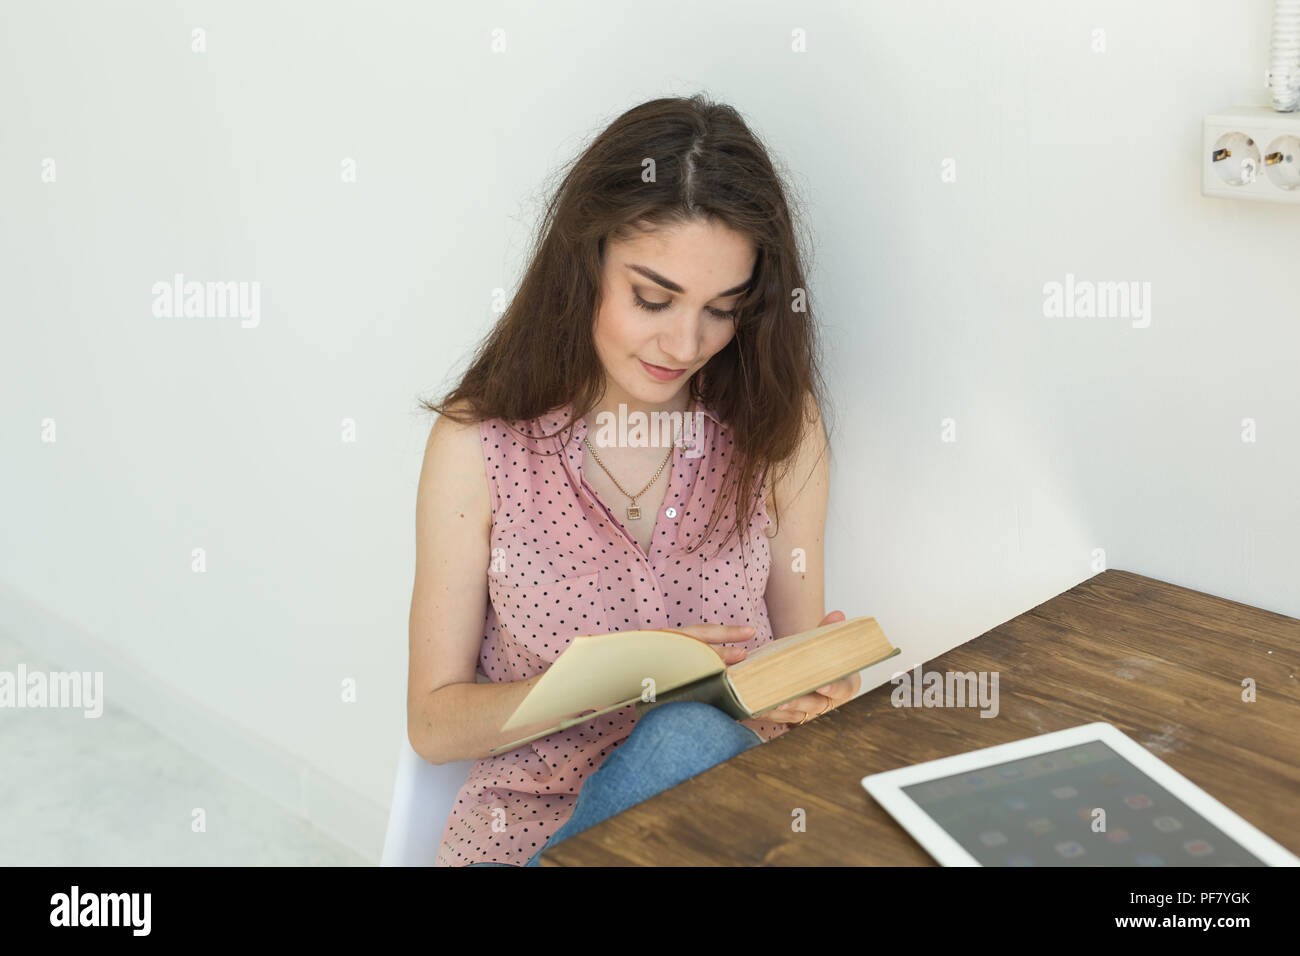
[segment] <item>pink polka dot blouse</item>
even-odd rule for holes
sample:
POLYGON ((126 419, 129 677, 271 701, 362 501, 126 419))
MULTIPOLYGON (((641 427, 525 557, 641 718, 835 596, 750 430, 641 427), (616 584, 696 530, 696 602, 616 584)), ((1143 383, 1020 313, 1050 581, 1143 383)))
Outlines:
MULTIPOLYGON (((480 422, 480 435, 493 506, 488 587, 490 597, 478 668, 491 682, 520 681, 544 671, 577 635, 707 623, 753 625, 757 634, 743 646, 752 651, 773 638, 764 597, 770 564, 766 502, 762 501, 748 528, 744 563, 734 534, 725 550, 714 554, 735 519, 734 505, 722 515, 705 545, 688 554, 686 550, 705 529, 729 459, 730 429, 697 401, 689 420, 704 427, 685 431, 672 456, 670 481, 647 555, 619 521, 626 513, 616 501, 612 510, 597 498, 583 478, 584 419, 577 418, 569 434, 538 440, 515 433, 499 419, 480 422)), ((482 861, 523 865, 570 816, 584 780, 628 737, 637 720, 631 705, 493 756, 476 760, 456 797, 434 865, 461 866, 482 861)), ((569 422, 571 404, 542 416, 524 429, 532 434, 553 433, 569 422)), ((741 721, 768 741, 787 731, 789 725, 760 719, 741 721)))

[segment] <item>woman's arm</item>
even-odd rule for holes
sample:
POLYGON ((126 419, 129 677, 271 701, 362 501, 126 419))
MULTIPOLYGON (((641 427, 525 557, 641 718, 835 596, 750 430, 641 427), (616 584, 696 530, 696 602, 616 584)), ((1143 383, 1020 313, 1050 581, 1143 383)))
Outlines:
MULTIPOLYGON (((829 449, 821 415, 815 401, 809 396, 807 402, 807 423, 805 434, 792 466, 783 478, 767 491, 769 512, 776 516, 778 532, 770 541, 771 565, 766 593, 766 602, 774 637, 783 637, 819 627, 825 618, 824 531, 826 522, 829 488, 829 449)), ((861 686, 860 674, 849 677, 854 695, 861 686)))
POLYGON ((425 451, 416 503, 416 564, 409 623, 408 735, 412 748, 428 761, 438 764, 488 756, 488 750, 546 729, 547 724, 517 728, 503 734, 499 729, 537 681, 475 683, 488 601, 487 578, 492 510, 477 424, 462 425, 441 416, 432 427, 425 451))

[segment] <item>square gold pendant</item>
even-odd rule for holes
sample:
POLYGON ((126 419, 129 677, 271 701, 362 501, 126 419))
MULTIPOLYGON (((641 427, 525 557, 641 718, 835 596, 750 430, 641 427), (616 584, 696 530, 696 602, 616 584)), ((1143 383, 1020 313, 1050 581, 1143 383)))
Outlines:
POLYGON ((628 506, 627 515, 630 520, 635 520, 640 518, 641 512, 639 506, 628 506))

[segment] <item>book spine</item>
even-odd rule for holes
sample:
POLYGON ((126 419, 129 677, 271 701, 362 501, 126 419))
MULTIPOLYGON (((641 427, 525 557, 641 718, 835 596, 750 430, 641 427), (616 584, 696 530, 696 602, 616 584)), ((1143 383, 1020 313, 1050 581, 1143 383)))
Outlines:
POLYGON ((724 672, 718 672, 658 695, 654 701, 638 700, 635 705, 635 712, 638 720, 646 713, 663 704, 680 701, 695 701, 710 704, 738 720, 748 719, 751 715, 740 704, 732 692, 724 672))

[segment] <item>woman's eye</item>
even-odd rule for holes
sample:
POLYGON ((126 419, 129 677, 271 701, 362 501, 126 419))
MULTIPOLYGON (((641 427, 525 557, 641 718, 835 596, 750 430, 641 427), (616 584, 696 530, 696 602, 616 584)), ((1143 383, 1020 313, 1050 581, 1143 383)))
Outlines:
POLYGON ((638 294, 634 292, 634 299, 637 306, 648 311, 656 312, 661 311, 669 306, 670 302, 655 303, 647 302, 638 294))
MULTIPOLYGON (((654 312, 658 312, 668 308, 671 302, 652 303, 645 300, 638 294, 634 292, 634 302, 636 306, 647 311, 654 312)), ((724 311, 709 307, 708 311, 720 318, 732 319, 736 314, 736 310, 724 311)))

